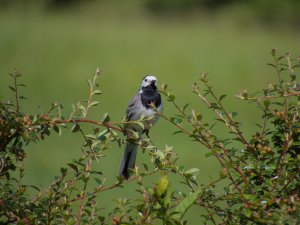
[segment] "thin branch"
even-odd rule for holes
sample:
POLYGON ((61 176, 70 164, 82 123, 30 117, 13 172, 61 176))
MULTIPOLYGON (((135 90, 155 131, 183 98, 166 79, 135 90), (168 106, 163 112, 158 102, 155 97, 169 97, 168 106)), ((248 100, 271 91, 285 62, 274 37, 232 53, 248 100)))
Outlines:
MULTIPOLYGON (((235 171, 239 173, 243 180, 246 184, 248 183, 246 178, 240 169, 233 164, 230 155, 227 151, 222 145, 216 145, 224 151, 224 148, 225 150, 224 154, 228 157, 229 155, 229 160, 231 160, 231 162, 229 162, 220 156, 211 144, 206 141, 205 138, 201 138, 200 137, 196 140, 206 147, 211 150, 214 155, 218 160, 221 164, 223 168, 227 168, 226 167, 223 161, 225 161, 225 163, 229 163, 235 171)), ((166 120, 170 122, 186 134, 190 136, 194 134, 192 133, 181 126, 172 121, 162 113, 159 113, 160 116, 166 120)), ((203 136, 204 135, 200 134, 201 135, 203 136)), ((241 191, 240 192, 241 194, 241 191)))
POLYGON ((300 92, 298 91, 294 91, 296 92, 288 93, 284 93, 280 95, 271 95, 256 97, 247 97, 247 98, 239 96, 240 95, 236 95, 237 98, 244 100, 245 100, 262 101, 271 99, 275 99, 285 97, 287 97, 300 96, 300 92))
POLYGON ((223 111, 227 118, 228 119, 224 118, 224 117, 221 112, 220 112, 215 108, 213 108, 210 102, 201 94, 197 88, 194 88, 194 91, 209 108, 212 108, 218 117, 220 119, 224 121, 226 125, 230 129, 239 137, 241 141, 245 146, 247 150, 251 150, 250 151, 254 156, 255 154, 255 153, 248 142, 239 129, 235 124, 235 123, 229 114, 225 109, 219 100, 209 86, 206 83, 206 86, 223 111))
MULTIPOLYGON (((190 121, 192 120, 187 119, 187 116, 185 112, 177 105, 175 101, 172 102, 175 107, 182 115, 185 119, 194 129, 198 129, 195 125, 195 124, 190 121)), ((222 150, 231 162, 233 161, 230 156, 230 155, 226 149, 224 148, 221 142, 217 142, 216 145, 218 147, 222 150)), ((238 158, 241 162, 246 163, 244 160, 237 156, 234 157, 238 158)), ((206 128, 204 126, 203 129, 204 130, 207 132, 208 132, 206 128)), ((204 136, 202 135, 203 138, 201 139, 204 139, 204 136)), ((206 143, 208 144, 207 141, 206 143)), ((234 168, 234 165, 233 166, 234 168)))
POLYGON ((281 73, 279 67, 278 60, 276 56, 276 49, 273 49, 272 53, 275 63, 275 67, 278 78, 278 81, 281 81, 282 80, 281 73))
POLYGON ((64 180, 64 179, 70 171, 69 168, 62 176, 58 178, 53 182, 52 183, 49 187, 38 193, 38 195, 31 200, 31 204, 33 204, 40 199, 40 197, 44 195, 45 193, 49 191, 51 187, 60 182, 64 180))
POLYGON ((124 130, 118 127, 114 126, 109 123, 102 123, 97 121, 86 119, 71 119, 67 120, 54 120, 53 123, 56 124, 73 123, 89 123, 94 124, 105 127, 111 129, 116 130, 123 133, 124 130))
POLYGON ((94 76, 93 79, 92 83, 90 83, 90 80, 88 80, 90 88, 89 92, 89 96, 86 106, 86 110, 84 116, 84 118, 87 118, 89 108, 91 107, 90 103, 91 103, 93 95, 94 95, 93 92, 94 92, 94 88, 96 85, 96 81, 98 77, 101 74, 99 68, 97 68, 94 76))
MULTIPOLYGON (((115 183, 109 186, 104 187, 103 185, 99 185, 99 186, 95 188, 93 192, 89 193, 89 196, 93 196, 101 192, 107 191, 121 186, 123 182, 124 183, 128 183, 133 181, 139 179, 140 175, 136 175, 129 178, 129 179, 122 182, 118 181, 115 183)), ((159 170, 152 170, 154 171, 145 172, 143 173, 143 177, 151 175, 157 172, 159 170)), ((69 201, 69 203, 72 203, 82 199, 82 197, 80 196, 69 201)), ((85 199, 88 196, 84 196, 85 199)))
MULTIPOLYGON (((272 55, 273 55, 275 63, 275 66, 276 72, 278 76, 278 81, 280 85, 281 89, 282 88, 282 84, 283 80, 281 76, 281 73, 279 65, 279 61, 277 57, 276 56, 276 50, 274 50, 272 55)), ((285 109, 285 113, 288 114, 288 101, 286 96, 282 95, 284 102, 285 109)))
MULTIPOLYGON (((82 135, 85 142, 88 143, 88 140, 81 127, 80 126, 79 130, 81 134, 82 135)), ((96 160, 98 163, 98 159, 97 156, 96 156, 94 151, 92 147, 91 146, 87 144, 93 156, 96 160)))
POLYGON ((17 74, 18 74, 17 70, 15 70, 14 79, 15 96, 16 100, 16 110, 19 114, 19 100, 18 91, 17 78, 17 74))
POLYGON ((281 194, 288 186, 296 177, 298 174, 299 176, 300 171, 300 167, 297 172, 292 176, 290 178, 286 184, 284 186, 279 192, 278 194, 281 194))
MULTIPOLYGON (((279 182, 279 177, 282 172, 284 166, 284 162, 288 152, 290 145, 290 143, 293 139, 292 135, 292 131, 291 131, 286 135, 286 139, 283 148, 282 153, 281 153, 277 168, 277 172, 276 177, 277 175, 277 181, 275 185, 274 186, 273 190, 275 190, 279 182)), ((297 121, 298 115, 299 114, 295 113, 292 120, 290 124, 290 129, 288 130, 291 130, 291 128, 296 121, 297 121)))
POLYGON ((263 140, 265 136, 267 122, 268 118, 267 117, 267 109, 264 110, 263 123, 260 135, 260 139, 263 140))
MULTIPOLYGON (((76 223, 76 225, 80 225, 81 218, 83 213, 84 207, 84 200, 86 196, 86 191, 88 182, 86 182, 88 181, 84 182, 84 186, 81 192, 80 199, 80 205, 78 211, 76 223)), ((86 165, 86 169, 87 175, 88 176, 90 175, 92 160, 90 157, 86 165)))

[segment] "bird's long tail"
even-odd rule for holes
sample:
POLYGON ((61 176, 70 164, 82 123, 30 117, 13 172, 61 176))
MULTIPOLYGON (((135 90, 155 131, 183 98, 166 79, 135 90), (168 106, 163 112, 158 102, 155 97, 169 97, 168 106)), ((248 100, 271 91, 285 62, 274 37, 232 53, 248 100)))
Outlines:
POLYGON ((136 157, 137 153, 138 145, 134 143, 127 142, 126 145, 122 158, 120 165, 119 172, 119 176, 123 176, 126 180, 127 179, 130 177, 130 173, 132 169, 134 169, 136 157))

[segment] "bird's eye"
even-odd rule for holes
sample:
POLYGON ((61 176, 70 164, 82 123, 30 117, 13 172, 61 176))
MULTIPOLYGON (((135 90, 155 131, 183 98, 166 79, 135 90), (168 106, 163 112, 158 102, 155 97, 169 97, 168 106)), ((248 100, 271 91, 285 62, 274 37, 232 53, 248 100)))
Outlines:
POLYGON ((146 79, 143 81, 147 82, 147 79, 146 79))

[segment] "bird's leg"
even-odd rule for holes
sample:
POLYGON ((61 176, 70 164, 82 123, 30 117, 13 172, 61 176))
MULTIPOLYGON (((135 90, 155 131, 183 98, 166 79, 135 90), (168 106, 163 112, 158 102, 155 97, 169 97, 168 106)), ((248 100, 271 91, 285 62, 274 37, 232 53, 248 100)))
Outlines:
POLYGON ((154 150, 157 150, 156 146, 153 142, 149 135, 149 130, 147 129, 148 130, 144 130, 143 133, 145 133, 149 140, 152 145, 156 147, 155 148, 154 150))

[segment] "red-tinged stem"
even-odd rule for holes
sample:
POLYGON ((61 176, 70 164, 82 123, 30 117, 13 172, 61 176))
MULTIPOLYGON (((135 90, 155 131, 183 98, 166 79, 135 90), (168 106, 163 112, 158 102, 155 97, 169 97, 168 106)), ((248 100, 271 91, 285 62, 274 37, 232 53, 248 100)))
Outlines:
POLYGON ((70 123, 88 123, 95 124, 101 126, 106 127, 110 129, 116 130, 120 132, 123 132, 123 129, 119 128, 120 127, 113 126, 109 123, 102 123, 97 121, 85 119, 71 119, 69 120, 56 120, 53 122, 57 124, 70 123))

